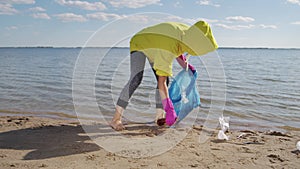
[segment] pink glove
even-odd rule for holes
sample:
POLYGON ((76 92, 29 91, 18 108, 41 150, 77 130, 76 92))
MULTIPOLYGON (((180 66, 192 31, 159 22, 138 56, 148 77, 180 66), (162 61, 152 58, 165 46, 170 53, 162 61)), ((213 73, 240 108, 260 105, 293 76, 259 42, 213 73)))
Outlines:
POLYGON ((172 101, 171 102, 170 98, 165 98, 167 99, 162 100, 163 107, 166 113, 166 123, 168 126, 172 126, 176 121, 177 117, 176 113, 174 109, 172 101))
POLYGON ((197 71, 196 70, 191 64, 188 64, 189 69, 191 70, 193 74, 197 71))
MULTIPOLYGON (((184 55, 180 55, 180 56, 176 58, 178 63, 184 68, 186 67, 186 59, 184 55)), ((191 64, 188 64, 188 68, 191 70, 193 74, 197 71, 196 70, 191 64)))

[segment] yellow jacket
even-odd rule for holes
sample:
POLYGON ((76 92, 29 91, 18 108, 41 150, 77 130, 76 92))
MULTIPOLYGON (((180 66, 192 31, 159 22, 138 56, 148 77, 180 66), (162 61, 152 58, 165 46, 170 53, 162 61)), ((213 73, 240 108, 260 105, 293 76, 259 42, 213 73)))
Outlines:
POLYGON ((153 63, 153 67, 156 71, 157 75, 162 76, 172 76, 172 66, 173 60, 185 52, 187 52, 191 55, 196 56, 200 56, 215 50, 218 46, 214 38, 210 26, 205 21, 200 21, 191 26, 181 23, 172 22, 162 23, 143 29, 136 34, 131 38, 130 45, 130 51, 141 51, 145 53, 151 63, 153 63))

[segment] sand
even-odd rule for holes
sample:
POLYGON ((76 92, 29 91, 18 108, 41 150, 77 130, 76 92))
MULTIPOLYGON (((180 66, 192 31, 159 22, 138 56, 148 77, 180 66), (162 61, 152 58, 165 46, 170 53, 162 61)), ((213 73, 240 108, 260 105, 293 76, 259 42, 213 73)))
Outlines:
MULTIPOLYGON (((78 121, 35 117, 8 116, 0 118, 0 169, 10 168, 39 169, 43 168, 48 169, 65 168, 69 169, 116 168, 134 169, 141 168, 257 168, 300 168, 300 152, 296 150, 296 144, 300 139, 300 131, 292 130, 287 132, 271 131, 239 131, 237 130, 226 132, 230 139, 227 141, 216 139, 217 130, 209 130, 199 126, 195 126, 190 130, 188 130, 186 136, 168 151, 154 156, 139 158, 139 156, 126 157, 122 154, 110 152, 99 146, 87 135, 78 121), (198 137, 204 133, 208 133, 212 134, 205 142, 201 143, 198 137)), ((126 129, 120 133, 128 138, 140 139, 145 140, 158 138, 165 133, 174 131, 171 129, 145 125, 146 124, 128 124, 126 129)), ((116 135, 106 133, 105 137, 100 137, 108 140, 113 140, 116 135)), ((103 131, 108 127, 106 124, 98 125, 98 128, 104 127, 99 131, 103 131)), ((166 139, 174 139, 171 137, 163 137, 166 139)), ((93 133, 101 134, 98 130, 93 133)))

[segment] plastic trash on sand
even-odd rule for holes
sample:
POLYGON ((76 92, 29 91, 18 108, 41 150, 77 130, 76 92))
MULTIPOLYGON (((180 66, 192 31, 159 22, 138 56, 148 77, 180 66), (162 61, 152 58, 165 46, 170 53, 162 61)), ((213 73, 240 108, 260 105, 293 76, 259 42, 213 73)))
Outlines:
POLYGON ((172 83, 169 89, 169 96, 172 101, 176 113, 178 118, 178 122, 185 118, 193 109, 199 106, 200 106, 200 96, 198 91, 196 87, 197 71, 193 74, 190 70, 186 71, 187 70, 181 70, 176 76, 172 82, 172 83))
POLYGON ((219 116, 219 121, 221 129, 220 131, 219 129, 218 135, 218 139, 224 140, 228 140, 229 139, 227 135, 225 133, 229 128, 229 119, 230 119, 229 117, 225 117, 221 116, 220 118, 219 116))
POLYGON ((296 145, 298 151, 300 151, 300 141, 298 141, 296 145))

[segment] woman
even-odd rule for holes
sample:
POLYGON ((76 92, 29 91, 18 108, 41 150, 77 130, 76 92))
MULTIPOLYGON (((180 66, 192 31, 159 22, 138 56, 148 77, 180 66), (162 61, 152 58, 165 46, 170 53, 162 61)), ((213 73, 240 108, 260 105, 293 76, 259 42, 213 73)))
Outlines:
POLYGON ((219 47, 218 46, 213 36, 210 26, 205 21, 200 21, 191 26, 185 24, 172 22, 162 23, 146 28, 142 30, 133 36, 130 42, 130 50, 131 54, 130 59, 130 68, 131 74, 128 82, 123 89, 117 102, 114 116, 110 124, 113 129, 118 130, 124 129, 122 122, 122 115, 132 95, 141 82, 142 81, 146 58, 147 58, 155 74, 157 80, 156 105, 156 111, 157 115, 156 120, 163 119, 164 110, 166 113, 165 122, 168 126, 172 126, 175 122, 177 117, 171 100, 169 99, 168 88, 169 76, 172 76, 172 64, 174 59, 176 59, 180 65, 184 68, 188 67, 192 72, 195 72, 194 67, 188 64, 183 53, 187 53, 194 56, 199 56, 215 50, 219 47))

